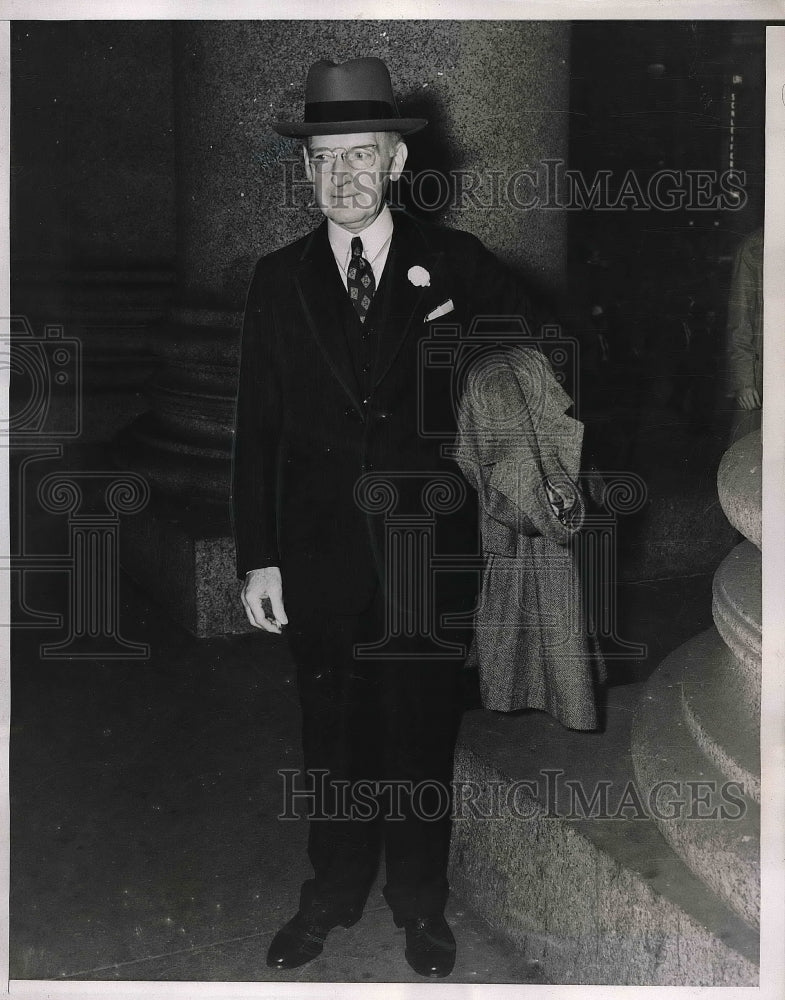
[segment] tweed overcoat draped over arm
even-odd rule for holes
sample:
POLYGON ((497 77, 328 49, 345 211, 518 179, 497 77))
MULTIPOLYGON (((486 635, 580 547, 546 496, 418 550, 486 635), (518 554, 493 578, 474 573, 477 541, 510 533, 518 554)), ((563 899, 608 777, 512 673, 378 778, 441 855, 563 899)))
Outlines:
POLYGON ((606 673, 596 640, 588 634, 579 569, 570 543, 585 518, 584 498, 578 485, 584 425, 565 414, 572 401, 555 379, 546 359, 535 349, 514 347, 485 358, 469 379, 460 404, 456 459, 464 475, 478 492, 482 546, 486 561, 469 665, 478 666, 483 706, 501 711, 535 708, 548 712, 568 728, 588 730, 597 728, 596 686, 606 673))

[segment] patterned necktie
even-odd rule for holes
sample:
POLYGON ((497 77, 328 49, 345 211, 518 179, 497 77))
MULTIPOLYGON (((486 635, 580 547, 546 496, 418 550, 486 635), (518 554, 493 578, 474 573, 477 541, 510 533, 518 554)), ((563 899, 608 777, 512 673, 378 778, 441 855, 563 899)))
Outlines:
POLYGON ((347 288, 353 305, 359 317, 360 321, 364 323, 375 291, 375 281, 372 269, 369 263, 363 255, 362 239, 358 236, 351 240, 351 257, 347 273, 347 288))

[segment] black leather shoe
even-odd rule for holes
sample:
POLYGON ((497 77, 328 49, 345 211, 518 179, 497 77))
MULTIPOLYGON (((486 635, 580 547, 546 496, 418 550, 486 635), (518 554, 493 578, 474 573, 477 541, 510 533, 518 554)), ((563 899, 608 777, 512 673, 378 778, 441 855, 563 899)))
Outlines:
POLYGON ((337 926, 350 927, 359 920, 361 913, 352 913, 344 920, 325 922, 324 918, 315 917, 299 911, 295 916, 278 931, 270 945, 267 956, 267 966, 282 970, 296 968, 305 964, 321 954, 325 940, 330 930, 337 926))
POLYGON ((417 973, 425 977, 440 978, 448 976, 454 968, 456 953, 456 942, 443 914, 436 917, 416 917, 404 921, 406 936, 406 945, 405 956, 408 963, 417 973))

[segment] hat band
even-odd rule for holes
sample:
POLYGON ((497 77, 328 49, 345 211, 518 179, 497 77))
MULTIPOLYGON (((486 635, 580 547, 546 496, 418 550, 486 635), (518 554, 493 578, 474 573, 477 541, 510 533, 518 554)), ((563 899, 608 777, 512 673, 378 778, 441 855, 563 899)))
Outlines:
POLYGON ((344 122, 395 118, 399 117, 394 107, 386 101, 339 101, 305 102, 304 123, 344 122))

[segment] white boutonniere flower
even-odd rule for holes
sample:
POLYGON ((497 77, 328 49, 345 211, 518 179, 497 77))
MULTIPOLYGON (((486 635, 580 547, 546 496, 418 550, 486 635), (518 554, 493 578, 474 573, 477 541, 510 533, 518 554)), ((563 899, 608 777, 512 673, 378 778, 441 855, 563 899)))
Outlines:
POLYGON ((430 286, 430 274, 426 269, 418 265, 415 265, 409 269, 407 276, 412 284, 419 287, 425 286, 426 287, 430 286))

